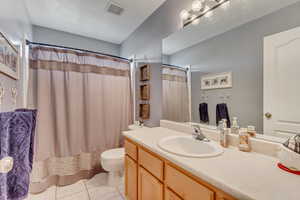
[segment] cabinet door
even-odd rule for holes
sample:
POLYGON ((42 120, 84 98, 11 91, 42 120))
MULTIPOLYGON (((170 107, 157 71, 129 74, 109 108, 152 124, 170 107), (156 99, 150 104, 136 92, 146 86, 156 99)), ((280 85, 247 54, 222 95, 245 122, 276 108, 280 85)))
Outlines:
POLYGON ((173 192, 167 188, 165 192, 165 200, 183 200, 173 192))
POLYGON ((157 179, 148 172, 141 167, 139 167, 139 181, 138 192, 139 200, 163 200, 163 184, 157 179))
POLYGON ((138 186, 137 184, 138 180, 137 173, 137 163, 128 156, 126 154, 125 161, 125 193, 127 200, 137 200, 137 190, 138 186))

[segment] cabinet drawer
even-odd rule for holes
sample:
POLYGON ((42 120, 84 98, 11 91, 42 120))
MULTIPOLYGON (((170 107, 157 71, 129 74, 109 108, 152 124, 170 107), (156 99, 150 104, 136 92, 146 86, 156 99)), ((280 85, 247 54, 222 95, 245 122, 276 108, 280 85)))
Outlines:
POLYGON ((166 188, 165 195, 165 200, 183 200, 181 198, 176 195, 178 194, 173 193, 171 190, 167 189, 166 188))
POLYGON ((163 161, 151 154, 147 152, 142 149, 139 149, 139 162, 141 166, 142 166, 155 176, 157 178, 162 181, 163 179, 163 161))
POLYGON ((165 183, 166 181, 167 186, 177 193, 179 196, 185 200, 193 200, 197 199, 206 200, 213 200, 214 198, 214 192, 202 185, 192 179, 181 172, 172 167, 168 165, 166 167, 166 172, 165 176, 166 178, 165 183))
POLYGON ((128 140, 126 138, 125 143, 125 150, 126 154, 130 156, 130 157, 136 161, 137 159, 137 146, 128 140))

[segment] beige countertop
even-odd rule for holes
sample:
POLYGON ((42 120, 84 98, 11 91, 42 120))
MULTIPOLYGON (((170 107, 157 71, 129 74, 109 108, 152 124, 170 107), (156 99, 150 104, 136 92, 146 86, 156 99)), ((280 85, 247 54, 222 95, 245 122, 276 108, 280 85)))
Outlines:
POLYGON ((169 160, 196 176, 235 197, 241 200, 300 200, 300 176, 289 174, 281 170, 277 166, 277 160, 276 158, 252 152, 251 153, 247 153, 239 151, 235 147, 231 147, 225 150, 221 156, 210 158, 192 158, 184 157, 169 153, 160 149, 157 144, 158 141, 164 137, 178 135, 184 135, 188 134, 160 127, 154 128, 142 129, 124 132, 122 133, 130 139, 169 160))

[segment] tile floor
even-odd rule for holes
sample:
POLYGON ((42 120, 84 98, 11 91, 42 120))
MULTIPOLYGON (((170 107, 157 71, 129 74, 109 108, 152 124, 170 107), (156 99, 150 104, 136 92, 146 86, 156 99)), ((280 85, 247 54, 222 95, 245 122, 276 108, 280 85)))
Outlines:
POLYGON ((124 189, 124 180, 121 180, 118 187, 112 187, 107 185, 107 173, 102 173, 95 176, 89 180, 82 180, 72 185, 62 187, 58 187, 54 186, 48 189, 44 192, 36 195, 31 195, 25 200, 125 200, 124 189))

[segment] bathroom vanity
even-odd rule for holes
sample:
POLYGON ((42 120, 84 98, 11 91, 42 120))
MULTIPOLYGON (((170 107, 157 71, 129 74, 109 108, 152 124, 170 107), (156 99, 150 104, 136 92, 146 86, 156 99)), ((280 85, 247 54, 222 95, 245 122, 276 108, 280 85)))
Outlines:
POLYGON ((287 174, 276 167, 277 158, 253 152, 249 153, 241 152, 234 147, 225 149, 223 154, 215 157, 207 158, 195 158, 176 155, 163 150, 158 146, 158 142, 164 138, 171 136, 183 136, 188 134, 185 133, 160 127, 149 129, 142 129, 133 131, 123 132, 126 138, 125 145, 126 152, 125 165, 125 193, 128 200, 215 200, 266 200, 270 199, 275 200, 296 200, 300 198, 300 193, 297 188, 300 184, 300 180, 299 176, 287 174))
POLYGON ((125 174, 126 180, 125 187, 125 193, 128 200, 172 200, 193 200, 197 199, 206 200, 234 200, 235 198, 225 193, 219 189, 204 181, 170 161, 153 152, 146 147, 138 144, 127 137, 125 144, 126 155, 125 162, 125 174))

